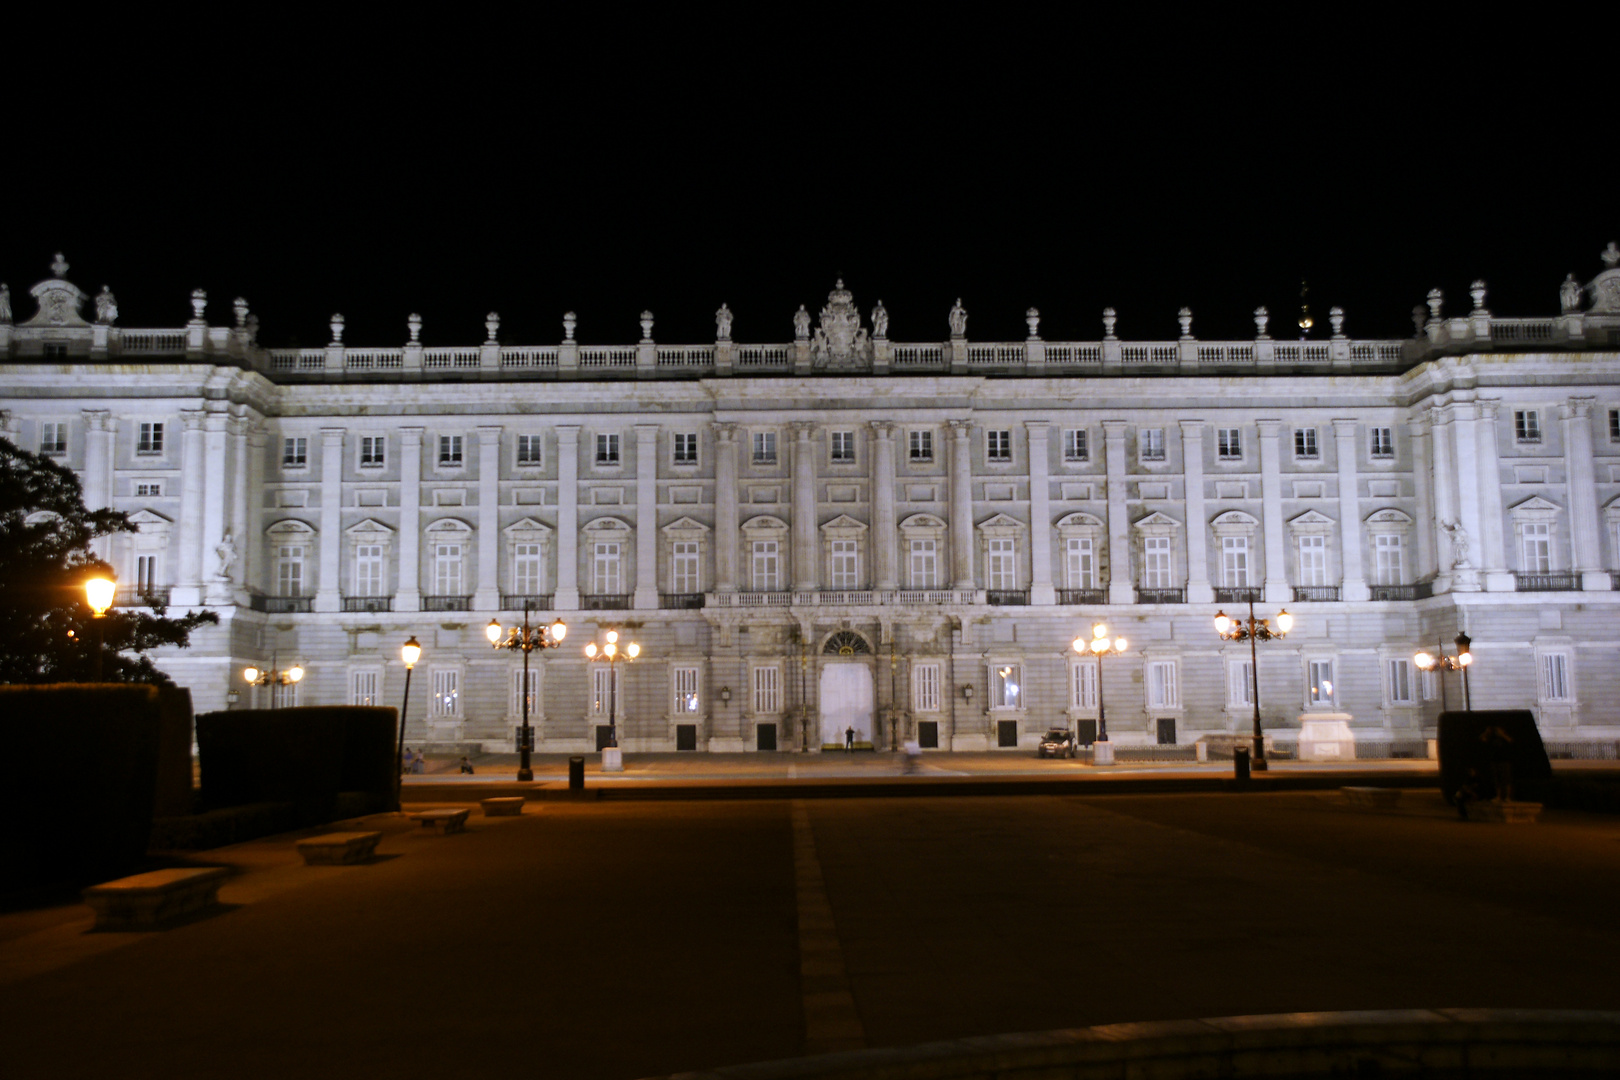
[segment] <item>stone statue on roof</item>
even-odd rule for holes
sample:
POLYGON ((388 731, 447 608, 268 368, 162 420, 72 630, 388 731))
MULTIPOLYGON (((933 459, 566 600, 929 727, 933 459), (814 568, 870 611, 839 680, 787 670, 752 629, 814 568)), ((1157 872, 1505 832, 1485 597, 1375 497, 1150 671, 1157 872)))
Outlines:
POLYGON ((811 317, 803 304, 794 315, 795 338, 799 340, 806 340, 810 337, 811 317))
POLYGON ((95 299, 96 307, 96 322, 105 325, 112 325, 118 317, 118 309, 115 297, 105 284, 95 299))
POLYGON ((967 313, 959 297, 948 315, 951 334, 953 338, 960 338, 965 336, 967 313))
POLYGON ((819 369, 856 369, 870 363, 871 353, 867 332, 861 325, 861 319, 852 294, 839 278, 820 314, 820 326, 815 331, 812 343, 812 354, 814 366, 819 369))
POLYGON ((880 299, 873 310, 871 317, 873 329, 873 336, 878 339, 886 339, 888 335, 889 315, 880 299))
POLYGON ((717 340, 722 341, 727 341, 731 339, 733 315, 728 306, 723 302, 716 314, 717 340))
POLYGON ((1584 290, 1571 272, 1560 286, 1561 311, 1566 314, 1574 312, 1579 309, 1582 294, 1584 290))

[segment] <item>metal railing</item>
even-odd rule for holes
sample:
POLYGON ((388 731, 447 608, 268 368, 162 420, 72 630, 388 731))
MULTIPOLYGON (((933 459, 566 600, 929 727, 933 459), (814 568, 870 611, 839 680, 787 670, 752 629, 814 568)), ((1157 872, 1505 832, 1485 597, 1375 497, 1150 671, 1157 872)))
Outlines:
POLYGON ((1370 585, 1370 599, 1374 601, 1408 601, 1432 597, 1432 581, 1418 583, 1394 585, 1370 585))
POLYGON ((501 610, 506 611, 520 611, 524 610, 545 611, 552 609, 554 594, 501 594, 500 600, 501 610))
POLYGON ((1136 603, 1141 604, 1185 604, 1185 590, 1181 588, 1145 588, 1137 587, 1136 592, 1136 603))
POLYGON ((661 593, 659 597, 659 606, 663 609, 683 610, 688 609, 700 609, 704 607, 705 595, 701 593, 661 593))
POLYGON ((1340 586, 1293 586, 1294 602, 1337 602, 1340 598, 1340 586))
POLYGON ((1263 598, 1263 591, 1262 587, 1242 586, 1240 587, 1215 587, 1214 592, 1215 602, 1225 604, 1233 604, 1255 602, 1260 602, 1263 598))
POLYGON ((388 612, 392 610, 392 596, 358 596, 343 598, 342 610, 346 613, 369 613, 388 612))
POLYGON ((469 594, 465 596, 449 595, 422 596, 422 610, 429 612, 463 612, 472 610, 472 598, 469 594))
POLYGON ((1516 591, 1525 592, 1542 592, 1579 591, 1581 587, 1581 575, 1573 572, 1543 573, 1529 573, 1515 572, 1516 591))
POLYGON ((122 587, 117 590, 115 600, 116 606, 127 607, 149 607, 153 605, 165 606, 169 603, 170 587, 165 586, 143 587, 122 587))
POLYGON ((1102 589, 1062 589, 1057 591, 1057 602, 1062 605, 1099 605, 1107 603, 1107 591, 1102 589))
POLYGON ((283 597, 255 595, 250 597, 250 606, 252 610, 273 614, 290 614, 309 613, 312 608, 312 597, 283 597))
POLYGON ((986 603, 995 606, 1027 606, 1029 602, 1029 590, 986 590, 986 603))
POLYGON ((631 598, 630 594, 594 594, 581 596, 581 610, 592 611, 608 611, 629 610, 631 598))

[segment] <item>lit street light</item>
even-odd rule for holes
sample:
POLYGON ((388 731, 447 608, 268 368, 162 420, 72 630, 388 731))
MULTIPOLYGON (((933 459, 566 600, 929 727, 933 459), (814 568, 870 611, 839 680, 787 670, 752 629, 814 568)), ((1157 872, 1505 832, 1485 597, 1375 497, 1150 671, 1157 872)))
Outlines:
MULTIPOLYGON (((272 667, 266 671, 251 665, 244 669, 243 676, 247 683, 256 687, 282 687, 294 685, 304 677, 305 671, 299 664, 285 670, 279 670, 276 666, 278 654, 273 654, 272 667)), ((276 693, 272 689, 270 709, 276 708, 276 693)))
POLYGON ((1099 621, 1092 628, 1093 636, 1089 643, 1083 636, 1075 638, 1071 646, 1077 654, 1083 655, 1088 651, 1097 657, 1098 724, 1098 733, 1093 752, 1093 765, 1110 765, 1114 763, 1112 748, 1107 732, 1103 690, 1102 657, 1109 652, 1121 654, 1128 648, 1127 640, 1122 636, 1110 641, 1108 627, 1099 621))
POLYGON ((492 619, 486 628, 486 634, 493 648, 519 651, 523 654, 522 697, 522 724, 519 738, 521 759, 517 779, 521 781, 532 781, 531 754, 533 741, 529 718, 530 706, 529 653, 534 650, 560 647, 566 634, 567 627, 560 618, 548 626, 531 628, 529 621, 529 604, 525 602, 523 625, 504 630, 498 620, 492 619))
POLYGON ((595 642, 588 643, 584 653, 591 662, 606 663, 609 668, 609 699, 610 713, 608 750, 615 751, 611 755, 604 753, 604 771, 615 771, 610 765, 618 756, 619 747, 616 728, 616 695, 617 685, 616 664, 621 661, 633 660, 639 655, 640 647, 638 643, 628 642, 622 650, 618 646, 619 636, 617 630, 609 630, 605 636, 605 644, 599 649, 595 642))
POLYGON ((1256 642, 1260 640, 1278 639, 1286 636, 1293 624, 1293 616, 1281 609, 1277 616, 1277 629, 1273 632, 1268 619, 1256 619, 1254 612, 1254 602, 1250 598, 1248 619, 1231 620, 1222 610, 1214 618, 1215 629, 1222 640, 1248 640, 1251 645, 1251 693, 1253 708, 1253 746, 1251 768, 1257 771, 1265 771, 1269 768, 1265 758, 1261 719, 1256 642))
POLYGON ((398 811, 402 808, 401 794, 403 771, 403 756, 406 716, 412 670, 419 659, 422 651, 420 644, 413 635, 401 646, 401 658, 406 670, 405 685, 399 717, 399 729, 396 750, 395 789, 393 810, 398 811))
MULTIPOLYGON (((1471 698, 1468 676, 1468 667, 1472 664, 1471 639, 1465 632, 1459 632, 1455 639, 1458 652, 1457 657, 1446 657, 1441 652, 1442 646, 1437 648, 1436 655, 1421 651, 1414 655, 1414 663, 1420 670, 1461 671, 1465 698, 1465 711, 1471 711, 1471 698)), ((1443 673, 1439 677, 1442 700, 1442 711, 1448 711, 1443 673)))
POLYGON ((91 609, 97 633, 93 662, 93 681, 100 683, 103 675, 104 629, 103 619, 113 603, 116 589, 116 582, 108 577, 98 576, 85 581, 87 602, 91 609))

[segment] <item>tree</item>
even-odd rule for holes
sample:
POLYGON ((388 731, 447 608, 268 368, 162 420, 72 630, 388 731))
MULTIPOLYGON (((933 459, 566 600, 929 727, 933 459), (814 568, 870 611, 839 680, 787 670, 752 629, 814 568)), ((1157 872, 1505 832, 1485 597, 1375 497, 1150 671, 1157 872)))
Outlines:
POLYGON ((122 511, 85 508, 80 482, 71 470, 0 438, 0 683, 87 682, 92 676, 98 640, 103 641, 102 672, 103 681, 172 684, 145 653, 160 646, 187 647, 193 629, 220 621, 214 612, 189 612, 182 618, 168 618, 164 607, 148 596, 151 612, 115 607, 101 620, 94 620, 82 586, 88 578, 113 572, 89 547, 96 538, 139 531, 122 511))

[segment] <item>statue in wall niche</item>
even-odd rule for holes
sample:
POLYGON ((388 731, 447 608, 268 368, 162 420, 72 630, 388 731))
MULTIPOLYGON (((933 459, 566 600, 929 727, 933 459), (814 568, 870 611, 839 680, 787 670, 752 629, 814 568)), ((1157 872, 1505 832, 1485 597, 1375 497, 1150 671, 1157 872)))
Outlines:
POLYGON ((236 546, 231 533, 228 529, 215 551, 219 562, 216 572, 216 577, 225 580, 232 580, 231 572, 238 555, 236 546))
POLYGON ((1449 538, 1452 556, 1451 564, 1453 569, 1471 569, 1469 558, 1469 537, 1464 527, 1457 521, 1441 522, 1441 528, 1449 538))
POLYGON ((716 314, 717 340, 728 342, 731 338, 733 315, 728 306, 723 303, 716 314))
POLYGON ((799 340, 806 340, 810 337, 811 317, 805 306, 801 306, 794 316, 795 337, 799 340))
POLYGON ((1562 312, 1566 314, 1576 312, 1579 308, 1583 290, 1571 272, 1560 286, 1560 299, 1562 312))
POLYGON ((115 322, 118 316, 118 307, 114 296, 105 284, 95 300, 96 306, 96 320, 98 324, 109 325, 115 322))
POLYGON ((873 329, 873 337, 880 339, 886 339, 888 335, 889 316, 880 299, 872 311, 871 318, 873 329))
POLYGON ((6 283, 0 283, 0 324, 10 324, 12 320, 12 314, 9 287, 6 283))
POLYGON ((959 297, 951 309, 948 318, 952 337, 959 338, 964 336, 967 318, 967 314, 959 297))

